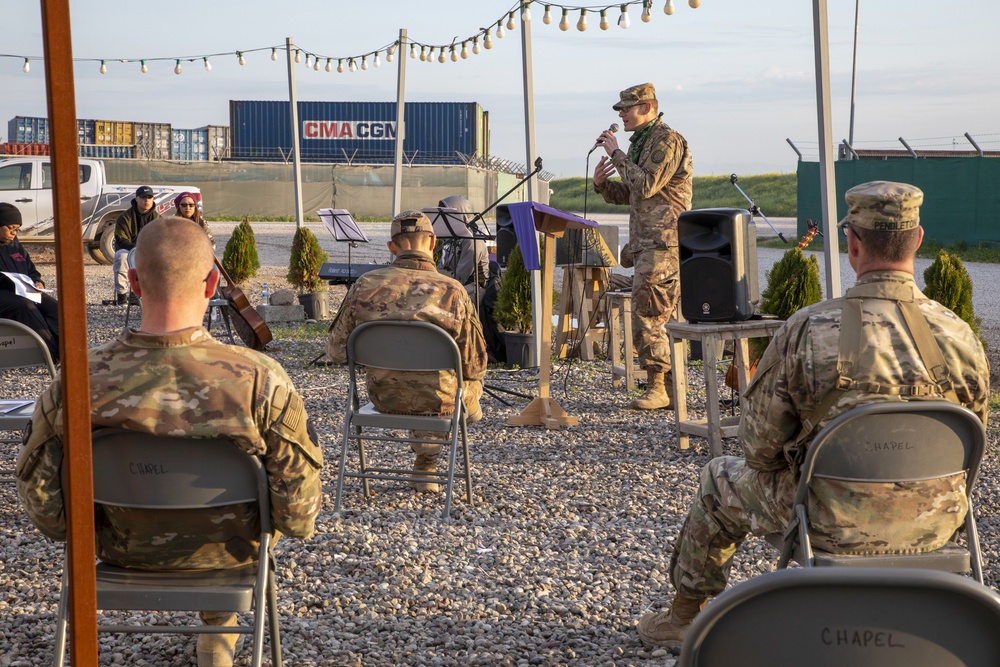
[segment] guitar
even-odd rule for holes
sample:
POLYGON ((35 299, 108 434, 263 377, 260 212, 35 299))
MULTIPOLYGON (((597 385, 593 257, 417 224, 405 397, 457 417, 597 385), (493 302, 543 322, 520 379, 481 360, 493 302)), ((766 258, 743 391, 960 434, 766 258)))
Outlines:
POLYGON ((233 281, 220 261, 215 257, 215 264, 225 281, 226 285, 219 284, 219 292, 229 305, 232 324, 240 338, 249 348, 256 350, 263 350, 273 339, 272 333, 266 323, 251 305, 243 292, 233 281))

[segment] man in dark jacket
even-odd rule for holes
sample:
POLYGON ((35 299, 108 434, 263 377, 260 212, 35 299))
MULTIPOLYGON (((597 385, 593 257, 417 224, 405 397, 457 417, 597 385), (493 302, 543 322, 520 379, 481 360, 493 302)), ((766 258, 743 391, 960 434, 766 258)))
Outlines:
MULTIPOLYGON (((0 318, 15 320, 35 330, 46 344, 55 363, 59 361, 58 316, 57 300, 45 293, 34 293, 31 298, 15 293, 14 279, 4 275, 0 281, 0 318), (33 297, 40 297, 36 302, 33 297)), ((0 272, 24 275, 38 289, 43 289, 45 285, 29 254, 16 238, 23 221, 19 209, 8 203, 0 203, 0 272)))
POLYGON ((131 207, 120 215, 116 221, 114 244, 115 254, 113 262, 113 268, 115 276, 115 300, 118 305, 122 305, 126 303, 128 292, 128 274, 127 257, 128 251, 135 247, 137 237, 142 228, 148 223, 160 216, 155 206, 154 195, 152 187, 144 185, 136 190, 135 197, 131 202, 131 207))

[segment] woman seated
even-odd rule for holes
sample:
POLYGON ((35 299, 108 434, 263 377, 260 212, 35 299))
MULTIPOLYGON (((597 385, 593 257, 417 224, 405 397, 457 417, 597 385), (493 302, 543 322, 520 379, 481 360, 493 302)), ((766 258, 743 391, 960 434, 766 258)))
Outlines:
POLYGON ((206 221, 195 197, 191 192, 182 192, 174 199, 175 211, 175 215, 196 222, 206 233, 211 243, 214 251, 216 245, 215 240, 206 221))
MULTIPOLYGON (((40 303, 16 293, 13 280, 5 275, 0 280, 0 318, 15 320, 36 331, 48 347, 54 363, 59 361, 58 307, 56 299, 44 293, 39 294, 40 303)), ((0 203, 0 271, 13 274, 21 274, 27 277, 36 288, 41 289, 45 287, 40 274, 33 263, 28 253, 16 238, 22 223, 22 219, 19 209, 8 203, 0 203)))

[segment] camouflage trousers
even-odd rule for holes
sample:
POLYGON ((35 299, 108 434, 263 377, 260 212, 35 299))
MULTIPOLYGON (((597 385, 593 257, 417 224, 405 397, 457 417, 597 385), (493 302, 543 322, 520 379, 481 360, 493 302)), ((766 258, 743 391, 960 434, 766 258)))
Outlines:
POLYGON ((713 597, 725 589, 734 554, 749 532, 760 535, 784 532, 787 525, 795 492, 795 483, 791 471, 765 472, 750 469, 741 457, 718 457, 709 462, 701 472, 698 494, 684 522, 671 559, 670 574, 675 591, 696 598, 713 597))
MULTIPOLYGON (((479 404, 482 394, 482 382, 478 380, 465 380, 464 385, 463 401, 468 415, 472 415, 481 409, 479 404)), ((411 449, 418 455, 436 456, 440 453, 442 446, 437 444, 427 443, 411 443, 411 449)), ((447 431, 427 431, 417 430, 411 432, 411 437, 447 441, 451 438, 451 433, 447 431)))
POLYGON ((641 369, 657 372, 668 372, 671 368, 669 339, 666 330, 666 324, 671 320, 680 297, 680 287, 676 248, 644 250, 635 256, 632 295, 632 316, 633 344, 641 369))

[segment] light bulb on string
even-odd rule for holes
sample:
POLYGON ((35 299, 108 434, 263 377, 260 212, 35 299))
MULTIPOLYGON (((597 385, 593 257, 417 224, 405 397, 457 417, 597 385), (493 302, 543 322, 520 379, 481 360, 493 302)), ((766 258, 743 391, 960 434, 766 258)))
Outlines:
POLYGON ((643 5, 643 9, 641 14, 641 18, 642 22, 646 23, 650 22, 652 18, 651 11, 651 4, 652 0, 644 0, 643 5))
POLYGON ((414 60, 417 56, 416 50, 417 46, 416 44, 411 43, 410 50, 410 58, 414 60))
POLYGON ((467 40, 462 42, 461 57, 463 59, 467 59, 469 56, 469 52, 467 40))
POLYGON ((180 75, 182 72, 181 60, 177 58, 174 70, 174 74, 180 75))
POLYGON ((338 73, 343 73, 345 68, 343 63, 343 59, 338 59, 338 63, 337 70, 338 73))
POLYGON ((450 58, 452 62, 456 62, 459 60, 459 56, 457 51, 456 50, 455 45, 450 46, 450 58))
POLYGON ((447 58, 444 46, 439 49, 439 55, 438 59, 439 63, 445 63, 447 59, 447 58))
POLYGON ((328 72, 332 72, 333 68, 332 63, 332 59, 327 57, 327 61, 325 67, 325 71, 328 72))
POLYGON ((610 22, 607 16, 607 10, 603 8, 600 12, 600 21, 599 26, 601 30, 608 30, 610 26, 610 22))
POLYGON ((530 22, 531 18, 530 7, 530 2, 524 2, 522 6, 521 20, 524 22, 530 22))
POLYGON ((427 55, 425 59, 426 62, 432 62, 435 58, 435 49, 434 47, 430 47, 428 51, 427 55))
POLYGON ((307 53, 305 57, 305 67, 307 68, 311 67, 311 58, 310 54, 307 53))
POLYGON ((551 10, 551 6, 546 4, 542 20, 545 25, 550 25, 552 21, 551 10))
POLYGON ((506 34, 503 26, 502 21, 497 21, 497 28, 496 35, 498 39, 502 39, 506 34))
POLYGON ((381 62, 378 51, 376 51, 374 55, 373 64, 375 68, 377 68, 381 66, 381 62))
POLYGON ((107 69, 106 64, 104 60, 101 60, 101 64, 99 70, 100 74, 105 74, 107 73, 107 69))
POLYGON ((493 43, 490 31, 491 30, 487 30, 484 40, 484 48, 488 50, 493 48, 493 43))
POLYGON ((576 26, 578 30, 582 32, 586 31, 587 27, 586 14, 587 10, 585 8, 581 8, 581 14, 576 26))
POLYGON ((569 31, 570 23, 568 15, 569 10, 566 8, 562 8, 562 16, 559 25, 560 30, 565 31, 569 31))
POLYGON ((273 46, 272 50, 271 59, 273 61, 277 61, 278 57, 277 52, 277 48, 273 46))
POLYGON ((145 60, 141 60, 141 73, 145 74, 146 73, 148 72, 148 67, 145 60))
POLYGON ((397 48, 397 43, 394 43, 389 46, 387 50, 387 54, 386 58, 388 62, 392 62, 397 48))
POLYGON ((297 63, 301 63, 302 61, 301 54, 299 50, 295 50, 294 62, 297 63))
POLYGON ((351 57, 349 64, 349 71, 353 73, 357 71, 357 66, 354 59, 352 58, 351 57))
POLYGON ((473 39, 473 44, 472 53, 477 55, 481 52, 481 48, 479 43, 479 39, 478 35, 473 39))
POLYGON ((30 71, 30 60, 29 58, 25 58, 24 63, 22 67, 22 71, 27 75, 30 71))
POLYGON ((368 68, 367 56, 363 56, 362 58, 361 69, 365 72, 368 68))
POLYGON ((514 13, 515 12, 511 11, 508 16, 508 21, 506 25, 508 30, 515 30, 515 24, 514 13))
POLYGON ((701 1, 699 0, 689 0, 688 3, 691 8, 696 9, 700 7, 701 1))
POLYGON ((313 68, 315 71, 319 71, 321 66, 320 63, 320 58, 316 57, 313 64, 313 68))
POLYGON ((675 10, 675 6, 674 5, 673 0, 666 0, 664 8, 664 13, 667 15, 673 15, 675 10))
POLYGON ((427 53, 426 46, 421 45, 420 58, 421 61, 426 61, 427 57, 427 53))
POLYGON ((627 10, 628 10, 628 6, 623 4, 621 7, 621 14, 618 20, 618 25, 623 29, 628 29, 630 26, 630 22, 627 10))
POLYGON ((242 52, 237 52, 238 58, 238 62, 240 66, 245 66, 246 62, 245 58, 242 52))
POLYGON ((207 57, 204 57, 203 59, 205 71, 207 72, 211 72, 212 68, 210 63, 207 57))

